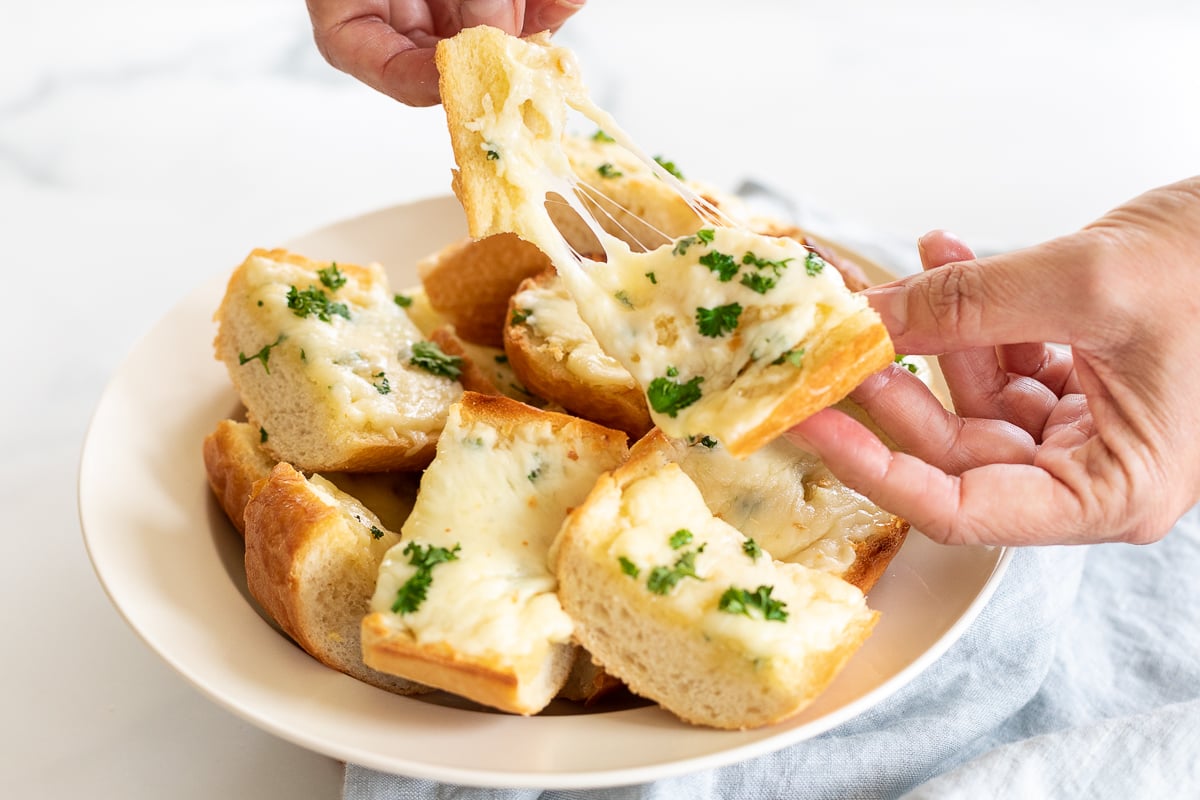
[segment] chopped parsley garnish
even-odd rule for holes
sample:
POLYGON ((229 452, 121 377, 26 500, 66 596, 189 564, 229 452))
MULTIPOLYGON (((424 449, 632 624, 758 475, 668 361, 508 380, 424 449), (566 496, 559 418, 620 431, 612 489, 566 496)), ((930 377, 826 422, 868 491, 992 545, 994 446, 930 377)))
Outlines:
POLYGON ((785 622, 788 617, 785 602, 773 599, 771 595, 774 587, 762 585, 752 592, 734 587, 725 591, 719 600, 718 609, 723 612, 734 614, 742 614, 748 617, 774 621, 785 622))
POLYGON ((525 476, 531 483, 536 482, 543 472, 544 467, 543 463, 538 465, 525 476))
POLYGON ((616 142, 614 138, 601 129, 597 129, 591 137, 592 141, 607 143, 611 143, 616 142))
POLYGON ((785 361, 793 366, 798 367, 802 366, 805 352, 805 348, 801 347, 796 349, 785 351, 770 364, 775 365, 783 364, 785 361))
POLYGON ((742 275, 740 282, 743 285, 760 294, 764 294, 775 286, 776 280, 761 273, 747 273, 742 275))
POLYGON ((257 360, 261 362, 266 373, 270 375, 269 365, 268 363, 271 350, 282 342, 285 336, 281 333, 277 339, 273 343, 266 345, 256 353, 248 357, 244 353, 239 351, 238 355, 239 365, 244 365, 252 361, 257 360))
POLYGON ((377 526, 371 524, 369 528, 371 535, 376 539, 382 539, 384 536, 384 531, 377 526))
POLYGON ((679 180, 684 180, 684 176, 673 161, 668 160, 661 156, 654 156, 654 161, 665 170, 679 180))
MULTIPOLYGON (((666 414, 672 418, 676 417, 680 410, 698 401, 702 395, 700 385, 704 380, 703 376, 695 376, 686 382, 681 383, 662 377, 652 380, 647 391, 648 401, 655 412, 666 414)), ((672 375, 669 369, 668 376, 672 375)))
POLYGON ((373 384, 374 388, 382 395, 386 395, 390 393, 390 384, 385 372, 382 371, 371 376, 376 380, 373 384))
POLYGON ((268 440, 268 434, 264 427, 260 427, 259 431, 260 435, 260 443, 266 443, 268 440))
POLYGON ((395 294, 393 299, 396 305, 402 308, 407 308, 411 306, 413 302, 412 297, 402 294, 395 294))
POLYGON ((494 361, 498 364, 504 364, 508 362, 508 358, 506 354, 502 354, 494 356, 494 361))
POLYGON ((918 373, 918 368, 916 364, 906 361, 904 355, 897 354, 894 358, 894 363, 904 367, 909 371, 914 374, 918 373))
POLYGON ((436 343, 431 341, 422 341, 414 344, 412 350, 411 364, 433 374, 456 380, 461 374, 462 357, 445 354, 436 343))
POLYGON ((778 260, 763 259, 748 251, 743 256, 742 263, 748 265, 752 265, 760 269, 770 269, 778 277, 793 258, 790 257, 778 260))
POLYGON ((416 567, 416 571, 398 590, 396 599, 390 609, 395 613, 411 613, 416 611, 425 600, 432 581, 432 570, 437 564, 457 560, 461 545, 457 544, 451 549, 430 545, 422 547, 411 540, 401 552, 409 557, 409 565, 416 567))
POLYGON ((287 305, 298 317, 305 318, 315 314, 320 321, 331 322, 332 315, 337 315, 349 320, 350 316, 347 306, 341 303, 332 302, 323 290, 313 287, 300 292, 295 286, 291 286, 287 295, 287 305))
POLYGON ((620 564, 621 570, 624 574, 632 578, 637 578, 640 573, 640 568, 625 556, 620 556, 618 560, 620 564))
POLYGON ((657 284, 656 274, 652 271, 644 273, 645 277, 646 277, 650 280, 651 284, 657 284))
POLYGON ((670 537, 669 542, 670 547, 677 550, 692 541, 693 537, 693 533, 687 529, 679 529, 670 537))
POLYGON ((516 325, 524 323, 531 315, 532 311, 528 309, 515 309, 511 316, 510 325, 516 325))
POLYGON ((755 560, 761 556, 763 551, 754 539, 748 538, 742 543, 742 550, 751 560, 755 560))
POLYGON ((500 156, 499 152, 491 147, 489 142, 489 146, 486 152, 486 156, 487 160, 499 160, 500 156))
POLYGON ((700 333, 706 337, 717 338, 736 329, 738 325, 738 319, 743 310, 742 306, 736 302, 708 309, 699 306, 696 310, 696 321, 700 333))
POLYGON ((597 171, 601 177, 608 179, 616 178, 622 176, 623 172, 615 167, 612 163, 606 162, 601 164, 597 167, 597 171))
POLYGON ((318 269, 318 275, 321 283, 332 291, 335 291, 345 285, 347 278, 340 271, 337 266, 336 262, 331 262, 329 268, 318 269))
POLYGON ((614 293, 614 298, 620 302, 624 306, 631 309, 635 307, 627 292, 623 290, 619 290, 614 293))
POLYGON ((697 231, 694 235, 682 237, 677 241, 672 251, 673 255, 685 255, 689 247, 698 243, 709 244, 713 241, 714 235, 714 229, 702 229, 697 231))
POLYGON ((695 560, 698 554, 704 550, 703 544, 699 549, 683 552, 671 567, 658 566, 651 570, 647 580, 647 588, 655 594, 664 595, 668 594, 684 577, 699 578, 695 571, 695 560))
POLYGON ((806 273, 810 276, 815 276, 821 273, 827 263, 824 259, 814 252, 809 252, 806 257, 805 262, 806 273))
POLYGON ((739 267, 732 255, 713 250, 705 254, 698 259, 699 263, 717 274, 721 282, 728 282, 738 273, 739 267))
POLYGON ((708 435, 704 435, 699 440, 695 440, 691 443, 700 445, 710 449, 714 448, 718 445, 718 441, 708 435))

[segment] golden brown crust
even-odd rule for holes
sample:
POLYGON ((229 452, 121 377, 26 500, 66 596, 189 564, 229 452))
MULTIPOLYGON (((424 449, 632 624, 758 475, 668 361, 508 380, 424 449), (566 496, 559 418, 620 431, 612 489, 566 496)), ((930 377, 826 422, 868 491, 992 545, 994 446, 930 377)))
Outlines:
POLYGON ((855 559, 851 567, 840 577, 859 588, 865 595, 876 584, 902 546, 907 536, 910 526, 906 520, 892 515, 890 526, 882 526, 872 536, 854 543, 855 559))
POLYGON ((223 419, 203 441, 202 450, 207 478, 214 495, 229 519, 241 535, 245 535, 244 511, 251 495, 254 483, 267 477, 276 463, 275 459, 264 452, 257 444, 262 435, 250 425, 223 419))
POLYGON ((555 435, 562 438, 580 438, 588 441, 594 449, 601 451, 617 450, 624 451, 627 437, 624 433, 575 416, 535 408, 503 396, 495 396, 466 392, 460 401, 464 418, 481 421, 496 429, 502 437, 511 437, 517 427, 527 424, 549 421, 555 435))
MULTIPOLYGON (((644 394, 635 384, 621 387, 591 385, 572 373, 545 345, 545 341, 526 324, 519 321, 515 295, 508 307, 508 323, 504 327, 504 347, 510 365, 524 386, 538 396, 559 404, 572 413, 610 428, 622 430, 635 439, 645 434, 652 426, 644 394)), ((523 281, 516 292, 546 286, 557 278, 551 270, 536 277, 523 281)))
POLYGON ((453 325, 458 336, 471 343, 500 347, 509 299, 521 281, 550 268, 550 261, 537 247, 507 232, 475 240, 467 239, 448 246, 418 265, 418 271, 430 305, 453 325))

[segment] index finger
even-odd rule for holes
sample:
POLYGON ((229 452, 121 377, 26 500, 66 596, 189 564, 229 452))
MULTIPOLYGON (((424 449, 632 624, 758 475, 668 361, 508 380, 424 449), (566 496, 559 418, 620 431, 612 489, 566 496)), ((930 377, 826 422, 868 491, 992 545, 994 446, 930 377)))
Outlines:
POLYGON ((1042 468, 1025 464, 994 463, 970 469, 955 477, 908 454, 892 451, 860 423, 829 408, 810 417, 787 434, 818 454, 837 478, 888 511, 903 518, 931 539, 948 544, 1016 545, 1081 543, 1094 540, 1095 533, 1077 524, 1081 517, 1078 498, 1064 485, 1042 468))

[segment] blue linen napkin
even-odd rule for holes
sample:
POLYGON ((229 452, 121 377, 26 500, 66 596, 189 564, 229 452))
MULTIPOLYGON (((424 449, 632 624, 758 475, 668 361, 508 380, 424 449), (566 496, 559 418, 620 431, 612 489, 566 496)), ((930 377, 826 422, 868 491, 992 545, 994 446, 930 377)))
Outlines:
POLYGON ((346 767, 344 793, 346 800, 658 800, 664 798, 978 798, 984 796, 1127 799, 1200 796, 1200 599, 1191 579, 1200 573, 1200 507, 1189 512, 1164 541, 1151 546, 1107 545, 1073 548, 1029 548, 1018 551, 996 594, 965 634, 947 653, 896 695, 860 716, 816 738, 740 764, 647 784, 589 791, 548 791, 457 787, 381 773, 352 764, 346 767))

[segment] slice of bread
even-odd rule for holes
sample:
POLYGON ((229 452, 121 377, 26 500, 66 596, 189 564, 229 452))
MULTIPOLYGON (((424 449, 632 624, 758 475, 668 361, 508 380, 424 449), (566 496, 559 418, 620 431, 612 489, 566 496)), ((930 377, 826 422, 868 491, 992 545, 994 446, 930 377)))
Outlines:
POLYGON ((373 471, 420 468, 430 460, 449 405, 462 393, 451 365, 424 352, 430 347, 394 300, 381 267, 318 262, 281 250, 254 250, 231 277, 216 319, 219 324, 215 347, 246 407, 250 424, 267 432, 263 447, 274 457, 306 471, 373 471))
POLYGON ((562 605, 576 622, 576 637, 608 672, 623 680, 632 691, 655 701, 688 722, 728 729, 750 728, 778 722, 800 711, 826 687, 869 634, 877 618, 857 588, 826 573, 747 552, 747 538, 709 512, 698 489, 674 461, 669 448, 641 447, 624 466, 600 479, 584 504, 571 513, 560 534, 554 559, 562 605))
POLYGON ((603 352, 589 329, 580 317, 574 302, 554 272, 548 271, 520 283, 509 304, 508 321, 504 330, 505 350, 509 363, 524 386, 537 395, 557 403, 572 413, 603 425, 625 431, 633 439, 641 438, 652 426, 644 393, 630 374, 620 363, 603 352))
POLYGON ((232 524, 240 534, 245 535, 244 511, 251 495, 255 483, 269 476, 277 461, 260 446, 266 434, 247 423, 223 419, 203 441, 202 452, 206 473, 211 490, 232 524))
MULTIPOLYGON (((588 115, 640 159, 639 150, 587 96, 571 54, 542 37, 518 39, 491 28, 476 27, 439 42, 437 53, 442 95, 458 169, 454 185, 474 237, 513 231, 547 253, 603 350, 623 364, 646 394, 654 423, 674 438, 713 434, 738 458, 753 452, 802 419, 846 396, 863 378, 891 362, 894 354, 889 336, 877 314, 818 255, 791 238, 763 236, 744 228, 713 226, 646 252, 633 252, 625 242, 601 231, 595 232, 607 255, 606 265, 579 256, 560 233, 546 209, 547 202, 564 202, 587 214, 588 187, 579 183, 565 150, 564 131, 568 106, 588 115)), ((654 174, 685 195, 689 191, 659 167, 654 174)))
POLYGON ((571 619, 563 612, 555 593, 556 581, 547 561, 548 550, 568 510, 583 501, 599 474, 618 465, 626 456, 625 435, 573 417, 538 410, 503 397, 467 393, 451 410, 435 459, 423 475, 416 505, 402 532, 403 542, 392 548, 380 566, 370 614, 362 621, 363 660, 373 668, 449 691, 512 713, 533 714, 543 709, 564 685, 576 656, 571 619))
POLYGON ((308 479, 284 462, 275 466, 266 480, 258 483, 245 511, 245 563, 248 588, 265 611, 303 649, 325 665, 377 687, 399 694, 411 694, 429 690, 417 683, 371 669, 362 662, 360 638, 360 621, 367 611, 380 561, 399 538, 362 504, 319 476, 308 479))
POLYGON ((753 541, 775 560, 796 563, 840 577, 866 593, 874 586, 904 542, 910 525, 904 520, 884 510, 840 482, 819 459, 780 438, 741 460, 733 458, 718 442, 706 437, 694 442, 670 441, 656 430, 635 446, 635 453, 645 446, 670 447, 680 468, 694 481, 711 512, 753 541))

